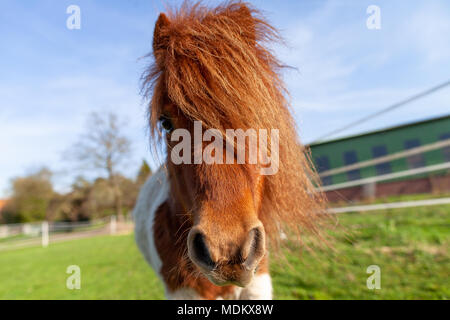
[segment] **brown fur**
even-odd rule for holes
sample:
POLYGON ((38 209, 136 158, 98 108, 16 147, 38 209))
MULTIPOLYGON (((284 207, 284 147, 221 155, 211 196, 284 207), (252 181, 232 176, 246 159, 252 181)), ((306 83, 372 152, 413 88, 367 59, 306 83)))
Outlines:
POLYGON ((225 297, 233 292, 233 286, 226 286, 220 287, 213 284, 201 274, 187 257, 186 252, 186 232, 189 227, 189 223, 186 223, 185 218, 177 216, 171 211, 167 202, 161 205, 156 212, 154 226, 155 244, 163 263, 161 270, 161 274, 168 289, 174 291, 179 288, 186 287, 194 289, 200 295, 206 299, 216 299, 219 297, 225 297), (178 241, 174 241, 173 237, 174 233, 180 235, 178 241))
MULTIPOLYGON (((230 128, 278 128, 280 132, 280 168, 277 174, 266 178, 261 214, 265 228, 273 244, 277 244, 279 239, 279 231, 282 225, 291 230, 305 229, 318 232, 316 214, 324 211, 325 202, 323 196, 315 192, 312 180, 317 182, 307 154, 299 140, 294 122, 290 113, 290 107, 285 97, 286 91, 279 74, 282 65, 274 56, 265 45, 268 41, 279 39, 276 30, 260 16, 258 11, 243 3, 226 4, 214 9, 209 9, 198 4, 190 6, 186 3, 180 10, 169 13, 170 25, 161 29, 154 50, 155 62, 144 76, 144 86, 148 95, 153 95, 150 105, 150 123, 153 133, 157 133, 157 122, 167 99, 174 103, 187 118, 201 121, 205 127, 221 129, 230 128)), ((223 200, 228 199, 228 194, 223 192, 223 200)))
MULTIPOLYGON (((187 287, 193 289, 201 296, 206 299, 213 300, 219 297, 226 298, 232 295, 235 287, 231 285, 225 286, 217 286, 213 284, 201 274, 188 258, 186 254, 186 235, 191 225, 184 215, 177 215, 173 213, 167 201, 158 208, 155 217, 154 227, 155 244, 162 261, 161 274, 168 289, 173 292, 180 288, 187 287), (175 242, 173 238, 174 234, 178 236, 175 242)), ((268 273, 268 262, 266 257, 260 264, 257 271, 258 274, 268 273)), ((233 273, 237 266, 231 264, 224 267, 224 271, 228 273, 233 273)))
MULTIPOLYGON (((268 42, 279 39, 277 31, 246 3, 233 2, 211 9, 198 4, 190 5, 186 3, 178 11, 174 10, 167 15, 161 14, 155 27, 153 46, 154 63, 143 76, 143 87, 147 96, 151 97, 149 115, 152 137, 162 136, 157 124, 161 114, 170 117, 175 127, 192 130, 192 120, 201 121, 204 129, 213 128, 220 130, 225 137, 225 129, 278 129, 280 134, 279 157, 279 171, 276 175, 259 176, 257 165, 174 165, 168 157, 167 163, 173 198, 160 209, 155 222, 155 238, 163 263, 163 276, 171 289, 185 286, 192 287, 206 296, 211 297, 228 292, 228 287, 217 287, 207 281, 190 262, 186 255, 186 238, 190 228, 200 224, 208 237, 207 241, 213 247, 221 248, 212 252, 214 260, 221 264, 221 276, 231 279, 241 258, 236 248, 245 241, 245 236, 257 220, 261 220, 272 248, 278 248, 281 231, 296 233, 298 241, 303 230, 319 234, 320 217, 324 210, 325 202, 323 196, 315 191, 314 185, 317 181, 307 154, 300 142, 287 100, 285 87, 280 77, 281 64, 266 46, 268 42), (176 247, 172 235, 161 230, 176 230, 176 247), (218 232, 229 238, 213 238, 218 232), (223 244, 229 240, 230 246, 223 244)), ((267 271, 267 256, 259 265, 259 272, 267 271)), ((168 150, 172 147, 167 133, 168 150)))

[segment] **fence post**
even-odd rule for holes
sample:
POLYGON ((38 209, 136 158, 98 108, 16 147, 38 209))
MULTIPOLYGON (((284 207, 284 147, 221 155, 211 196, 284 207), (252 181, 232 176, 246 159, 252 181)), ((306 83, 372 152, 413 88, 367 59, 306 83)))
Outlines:
POLYGON ((363 198, 366 199, 371 200, 375 199, 376 195, 376 182, 372 182, 365 184, 362 186, 363 192, 363 198))
POLYGON ((113 215, 111 216, 110 225, 110 234, 112 234, 112 235, 116 233, 117 229, 117 219, 115 215, 113 215))
POLYGON ((49 244, 49 225, 47 221, 43 221, 45 222, 42 222, 42 245, 43 247, 47 247, 49 244))
POLYGON ((8 237, 9 233, 9 230, 7 225, 3 225, 5 226, 0 226, 0 239, 3 238, 4 238, 8 237))

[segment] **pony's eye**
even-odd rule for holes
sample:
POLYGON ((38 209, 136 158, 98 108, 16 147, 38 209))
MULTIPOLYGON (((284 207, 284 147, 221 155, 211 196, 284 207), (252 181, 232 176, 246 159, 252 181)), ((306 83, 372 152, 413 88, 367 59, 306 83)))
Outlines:
POLYGON ((174 129, 173 125, 171 121, 168 117, 164 116, 161 116, 159 120, 161 125, 164 130, 168 132, 172 132, 174 129))

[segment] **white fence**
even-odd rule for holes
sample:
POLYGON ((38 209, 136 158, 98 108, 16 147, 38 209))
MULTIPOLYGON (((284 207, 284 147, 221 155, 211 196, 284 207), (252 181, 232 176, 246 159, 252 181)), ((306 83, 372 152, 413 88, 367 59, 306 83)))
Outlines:
POLYGON ((441 205, 445 205, 450 204, 450 198, 438 198, 436 199, 427 199, 421 200, 400 202, 386 203, 375 204, 363 205, 358 205, 346 207, 332 208, 329 209, 328 212, 334 214, 343 213, 358 212, 362 212, 384 210, 390 209, 409 208, 414 208, 419 207, 441 205))
POLYGON ((115 216, 107 217, 106 218, 80 222, 48 222, 46 221, 33 223, 15 224, 0 225, 0 251, 3 250, 37 245, 41 245, 46 248, 50 243, 99 235, 117 234, 131 231, 133 226, 132 221, 122 221, 118 222, 115 216))
POLYGON ((408 170, 401 171, 399 172, 381 175, 346 182, 322 187, 322 191, 329 191, 342 189, 352 187, 372 184, 378 182, 396 179, 406 177, 427 173, 445 170, 450 168, 450 162, 445 162, 440 164, 408 170))
MULTIPOLYGON (((365 187, 365 193, 372 197, 375 195, 376 189, 376 183, 386 181, 402 178, 420 175, 421 174, 450 170, 450 162, 443 162, 437 164, 391 173, 373 176, 330 185, 323 186, 319 189, 325 192, 343 189, 352 187, 361 186, 365 187)), ((362 161, 349 165, 324 171, 319 173, 319 177, 322 178, 359 169, 400 159, 433 151, 450 147, 450 139, 446 139, 441 141, 402 151, 388 155, 365 161, 362 161)))
POLYGON ((369 160, 360 162, 346 166, 321 172, 318 176, 323 177, 358 169, 365 167, 379 164, 384 163, 418 154, 422 154, 431 151, 443 148, 450 146, 450 139, 446 139, 441 141, 426 145, 399 152, 369 160))

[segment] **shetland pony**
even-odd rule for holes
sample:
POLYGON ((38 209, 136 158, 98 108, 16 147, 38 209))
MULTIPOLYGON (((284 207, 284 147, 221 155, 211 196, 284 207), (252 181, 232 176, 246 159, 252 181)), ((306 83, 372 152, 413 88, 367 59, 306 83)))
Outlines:
MULTIPOLYGON (((282 233, 300 241, 300 233, 307 230, 318 232, 317 213, 322 212, 324 200, 315 191, 314 174, 305 151, 299 141, 286 97, 287 93, 279 74, 282 66, 267 47, 268 42, 279 40, 277 32, 257 11, 244 2, 228 3, 212 9, 196 4, 190 5, 185 2, 181 8, 159 16, 154 29, 153 46, 154 62, 143 76, 143 91, 150 98, 149 119, 152 138, 165 144, 168 155, 164 165, 143 185, 134 212, 136 241, 147 262, 152 266, 165 285, 166 297, 170 299, 272 299, 272 287, 268 263, 268 250, 280 248, 282 233), (175 130, 182 128, 193 134, 193 121, 200 121, 203 129, 213 128, 222 133, 225 140, 234 139, 227 136, 227 129, 279 129, 279 169, 275 175, 261 175, 261 163, 228 164, 184 163, 175 164, 169 155, 176 143, 170 138, 175 130)), ((258 148, 267 148, 268 154, 276 151, 259 143, 258 148)), ((235 140, 231 140, 236 148, 240 147, 235 140)))

